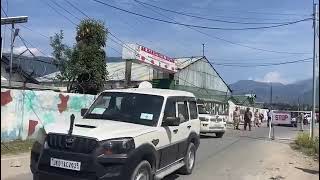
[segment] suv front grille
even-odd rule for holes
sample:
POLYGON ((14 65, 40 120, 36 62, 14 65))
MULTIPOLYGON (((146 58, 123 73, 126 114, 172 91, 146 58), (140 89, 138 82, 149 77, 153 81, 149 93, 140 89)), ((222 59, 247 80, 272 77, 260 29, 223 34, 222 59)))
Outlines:
POLYGON ((209 121, 204 117, 199 117, 200 121, 209 121))
POLYGON ((83 137, 64 134, 53 134, 49 133, 47 137, 47 141, 48 145, 50 148, 60 150, 72 152, 89 154, 90 153, 98 146, 98 142, 96 139, 92 138, 83 137))
POLYGON ((220 118, 211 118, 210 121, 213 122, 221 122, 224 121, 220 118))

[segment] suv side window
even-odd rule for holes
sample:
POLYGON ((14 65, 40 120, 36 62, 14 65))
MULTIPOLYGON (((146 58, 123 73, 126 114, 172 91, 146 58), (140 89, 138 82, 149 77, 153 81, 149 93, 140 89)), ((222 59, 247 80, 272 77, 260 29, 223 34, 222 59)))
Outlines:
POLYGON ((195 101, 189 101, 190 118, 193 119, 197 119, 198 117, 197 106, 195 101))
POLYGON ((168 98, 166 104, 164 112, 164 118, 162 119, 166 119, 168 117, 177 117, 176 108, 176 100, 173 98, 168 98))
POLYGON ((188 110, 187 101, 183 101, 185 102, 180 102, 176 103, 178 104, 178 116, 180 119, 180 123, 181 123, 185 122, 189 120, 189 114, 188 110))

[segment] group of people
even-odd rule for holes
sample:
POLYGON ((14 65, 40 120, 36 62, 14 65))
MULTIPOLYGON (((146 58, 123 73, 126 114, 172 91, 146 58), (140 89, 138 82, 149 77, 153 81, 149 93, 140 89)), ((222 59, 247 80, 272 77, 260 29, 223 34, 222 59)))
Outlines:
MULTIPOLYGON (((243 117, 244 123, 244 130, 248 129, 247 128, 247 126, 249 127, 249 131, 251 131, 251 120, 253 115, 249 108, 248 107, 244 113, 243 117)), ((239 107, 236 107, 236 108, 233 113, 233 121, 234 129, 239 130, 239 126, 241 119, 242 115, 240 111, 239 107)), ((254 114, 254 127, 260 127, 261 124, 264 118, 264 115, 257 110, 259 109, 257 109, 254 114)))

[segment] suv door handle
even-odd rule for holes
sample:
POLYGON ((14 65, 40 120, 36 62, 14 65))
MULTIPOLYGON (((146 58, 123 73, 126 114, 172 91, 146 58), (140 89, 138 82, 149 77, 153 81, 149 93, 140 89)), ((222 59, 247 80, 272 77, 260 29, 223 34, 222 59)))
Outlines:
POLYGON ((187 128, 190 129, 191 127, 191 125, 188 125, 187 128))
POLYGON ((172 131, 176 134, 178 131, 178 129, 175 129, 172 131))

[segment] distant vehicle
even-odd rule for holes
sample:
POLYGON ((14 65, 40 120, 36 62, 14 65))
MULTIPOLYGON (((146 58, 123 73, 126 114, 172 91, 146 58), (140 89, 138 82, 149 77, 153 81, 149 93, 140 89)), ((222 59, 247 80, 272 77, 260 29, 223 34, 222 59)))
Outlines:
POLYGON ((200 128, 200 133, 204 133, 202 134, 209 133, 214 133, 216 136, 217 137, 221 138, 224 134, 226 130, 226 123, 225 119, 221 116, 217 115, 211 115, 205 108, 203 104, 198 104, 199 115, 200 123, 201 121, 200 128))

